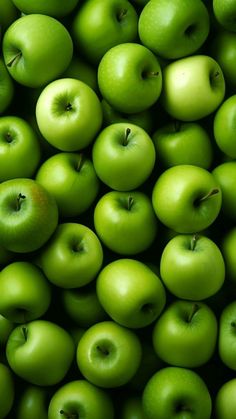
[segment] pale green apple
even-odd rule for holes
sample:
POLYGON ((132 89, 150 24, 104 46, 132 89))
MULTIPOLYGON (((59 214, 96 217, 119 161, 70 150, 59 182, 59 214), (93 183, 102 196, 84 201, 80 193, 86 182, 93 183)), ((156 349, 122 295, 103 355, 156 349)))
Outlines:
POLYGON ((231 378, 223 383, 218 390, 215 399, 215 404, 214 408, 215 416, 216 419, 231 419, 235 417, 236 415, 236 400, 235 396, 236 392, 236 378, 231 378))

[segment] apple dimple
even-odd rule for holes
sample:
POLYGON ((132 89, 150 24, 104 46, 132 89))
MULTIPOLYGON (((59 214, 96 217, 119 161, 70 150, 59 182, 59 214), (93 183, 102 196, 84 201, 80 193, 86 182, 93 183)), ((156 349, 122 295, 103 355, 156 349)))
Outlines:
POLYGON ((123 8, 121 8, 121 10, 120 8, 116 14, 116 18, 119 23, 120 23, 126 18, 128 11, 127 9, 123 8))
POLYGON ((68 419, 79 419, 79 415, 78 413, 74 411, 70 412, 64 411, 62 408, 59 413, 65 418, 68 419))
POLYGON ((14 66, 17 65, 20 60, 23 56, 21 51, 16 49, 15 53, 12 59, 6 64, 9 68, 14 66))
POLYGON ((184 32, 184 35, 188 37, 193 37, 196 32, 198 28, 196 23, 191 23, 193 24, 188 25, 184 32))

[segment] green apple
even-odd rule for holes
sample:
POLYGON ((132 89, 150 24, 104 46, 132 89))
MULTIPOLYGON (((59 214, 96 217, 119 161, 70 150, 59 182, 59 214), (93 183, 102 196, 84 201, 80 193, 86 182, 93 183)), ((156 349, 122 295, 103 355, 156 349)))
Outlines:
POLYGON ((38 249, 46 243, 56 228, 58 223, 58 210, 55 199, 40 185, 35 180, 27 178, 15 178, 0 183, 0 242, 2 246, 14 252, 24 253, 31 252, 38 249))
POLYGON ((214 127, 213 125, 214 133, 214 137, 217 145, 219 149, 229 157, 235 160, 236 156, 236 142, 234 137, 235 135, 236 106, 236 93, 226 99, 220 106, 215 114, 214 119, 214 127))
POLYGON ((143 414, 142 400, 140 396, 138 395, 128 395, 122 403, 121 408, 120 419, 145 419, 144 412, 143 414))
POLYGON ((100 180, 106 185, 113 189, 121 191, 130 191, 139 187, 146 181, 151 174, 155 164, 156 156, 155 148, 150 136, 139 126, 132 124, 120 122, 112 124, 104 128, 95 139, 92 149, 92 159, 95 170, 100 180))
POLYGON ((163 168, 167 168, 181 164, 187 164, 194 165, 209 169, 213 161, 213 146, 209 134, 205 128, 197 122, 188 122, 172 121, 174 122, 169 122, 156 129, 152 136, 159 162, 163 168))
POLYGON ((36 106, 36 119, 40 131, 47 141, 56 148, 62 151, 78 151, 88 146, 94 139, 101 127, 102 121, 102 110, 100 101, 93 89, 83 82, 77 79, 69 78, 62 78, 53 81, 44 88, 39 97, 36 106))
POLYGON ((168 59, 175 59, 193 54, 201 47, 208 37, 210 26, 208 10, 201 0, 168 0, 168 3, 164 0, 150 0, 140 13, 138 27, 141 43, 151 50, 156 54, 168 59))
POLYGON ((83 58, 75 54, 74 54, 70 63, 66 70, 61 77, 66 78, 71 78, 80 80, 89 86, 97 93, 98 93, 97 75, 96 68, 89 63, 83 58))
POLYGON ((87 156, 82 153, 59 152, 45 160, 41 165, 38 170, 35 177, 37 182, 43 186, 56 200, 60 216, 63 217, 75 217, 85 212, 93 203, 98 194, 100 183, 91 160, 87 156))
POLYGON ((198 302, 181 300, 174 300, 164 311, 157 320, 153 329, 153 345, 158 357, 168 364, 175 366, 190 368, 195 368, 205 364, 211 359, 216 349, 218 328, 217 318, 211 308, 206 304, 202 302, 198 302))
POLYGON ((103 263, 103 250, 100 241, 95 233, 90 228, 85 225, 73 222, 69 223, 60 223, 48 243, 41 249, 40 256, 40 265, 48 280, 57 286, 64 288, 78 288, 91 282, 97 275, 103 263))
POLYGON ((190 165, 177 165, 163 171, 157 179, 154 185, 152 195, 152 200, 154 209, 159 220, 166 226, 179 233, 193 233, 198 232, 210 226, 216 219, 221 209, 222 197, 221 190, 218 182, 213 175, 207 170, 198 166, 190 165))
POLYGON ((212 410, 212 402, 210 394, 206 384, 200 376, 194 370, 178 367, 167 366, 153 375, 145 387, 143 393, 143 408, 146 419, 175 419, 179 418, 188 419, 210 419, 212 410))
POLYGON ((48 419, 48 391, 46 388, 28 384, 24 388, 18 400, 16 408, 16 419, 48 419))
POLYGON ((236 303, 233 299, 233 301, 227 303, 223 310, 222 310, 219 322, 219 327, 218 348, 219 356, 222 363, 235 372, 236 368, 236 358, 235 354, 236 342, 235 338, 236 334, 236 324, 235 320, 236 316, 236 303))
POLYGON ((37 168, 39 165, 41 157, 41 151, 40 144, 36 135, 36 134, 30 124, 22 118, 15 116, 1 116, 0 119, 0 182, 14 178, 27 178, 33 177, 37 168))
POLYGON ((6 30, 19 16, 19 12, 17 8, 15 6, 12 0, 1 0, 0 5, 0 36, 4 36, 3 35, 6 30))
POLYGON ((1 419, 5 419, 10 411, 11 411, 15 398, 15 385, 13 376, 12 372, 8 366, 2 363, 0 363, 0 417, 1 419))
POLYGON ((7 341, 10 334, 14 327, 14 323, 0 314, 0 347, 4 347, 7 341))
POLYGON ((140 341, 137 335, 131 330, 112 321, 104 321, 95 324, 88 328, 82 336, 78 344, 76 357, 79 370, 86 379, 93 384, 103 388, 114 388, 122 386, 128 383, 136 372, 140 364, 141 360, 142 349, 140 341))
POLYGON ((124 255, 134 255, 146 250, 150 247, 157 235, 158 226, 156 216, 152 206, 152 202, 148 195, 140 191, 137 190, 128 192, 110 191, 101 196, 97 202, 94 211, 94 222, 95 230, 102 243, 112 251, 124 255))
POLYGON ((55 18, 41 14, 29 14, 19 18, 12 23, 4 34, 2 47, 4 60, 8 70, 13 79, 23 85, 30 87, 37 87, 45 85, 50 81, 60 76, 69 64, 73 53, 73 45, 71 37, 65 26, 55 18), (47 43, 45 45, 45 39, 47 39, 47 43), (63 47, 63 55, 61 52, 63 47))
POLYGON ((60 0, 60 3, 56 0, 47 0, 47 3, 43 0, 35 0, 29 3, 27 0, 12 0, 13 4, 24 14, 42 14, 52 16, 58 18, 63 17, 72 12, 76 7, 79 0, 60 0))
POLYGON ((163 82, 161 98, 162 105, 167 113, 174 118, 183 121, 188 121, 192 122, 203 118, 213 113, 223 101, 225 93, 225 82, 222 70, 218 63, 211 57, 207 55, 193 55, 170 62, 163 70, 163 82))
POLYGON ((127 0, 88 0, 82 4, 75 15, 72 25, 72 33, 75 47, 91 62, 97 65, 103 56, 110 48, 122 43, 131 42, 136 40, 138 33, 138 16, 132 4, 127 0))
POLYGON ((215 418, 218 419, 231 419, 236 416, 236 401, 235 397, 236 391, 236 378, 231 378, 223 383, 218 390, 215 399, 214 412, 215 410, 215 418))
POLYGON ((236 5, 234 1, 235 0, 213 0, 213 7, 214 15, 216 19, 223 28, 230 31, 236 32, 236 5))
POLYGON ((0 300, 0 313, 8 319, 16 323, 22 323, 36 319, 44 315, 48 309, 51 302, 51 288, 47 279, 38 267, 29 261, 17 261, 11 263, 3 268, 0 273, 0 295, 2 296, 0 300))
POLYGON ((234 191, 235 184, 236 178, 236 161, 227 161, 220 164, 213 169, 212 173, 215 179, 220 186, 222 193, 222 212, 224 215, 232 220, 236 220, 236 197, 234 191))
POLYGON ((144 111, 153 105, 159 98, 162 88, 162 71, 158 59, 149 49, 142 45, 137 43, 127 43, 117 45, 109 49, 104 55, 98 65, 98 84, 102 97, 113 107, 117 110, 124 113, 130 114, 144 111))
POLYGON ((142 262, 135 259, 129 259, 125 258, 115 260, 106 265, 100 272, 97 278, 97 293, 99 301, 105 310, 113 320, 122 325, 129 328, 142 328, 152 323, 161 314, 166 302, 166 296, 165 289, 160 279, 149 267, 142 262))
POLYGON ((221 31, 217 31, 210 43, 209 47, 211 56, 218 62, 223 72, 226 83, 229 88, 235 91, 236 85, 235 63, 236 57, 236 33, 234 32, 223 30, 219 30, 221 31))
POLYGON ((160 260, 160 272, 162 280, 167 289, 176 297, 189 300, 203 300, 215 294, 220 290, 224 283, 225 277, 225 265, 223 256, 219 248, 213 240, 203 235, 194 234, 192 235, 180 234, 171 239, 164 248, 160 260))
POLYGON ((3 59, 1 57, 0 59, 0 114, 3 114, 8 108, 12 102, 14 97, 15 89, 12 78, 11 77, 8 72, 3 59))
POLYGON ((73 340, 69 333, 59 325, 50 321, 49 320, 34 320, 24 325, 20 325, 14 328, 8 339, 6 347, 6 354, 9 365, 15 374, 24 380, 32 384, 42 386, 51 386, 57 384, 63 380, 69 369, 73 360, 75 352, 75 348, 73 340))
POLYGON ((114 409, 112 399, 108 393, 85 380, 84 379, 67 382, 56 390, 51 399, 49 404, 48 415, 48 419, 70 419, 83 417, 83 419, 114 419, 114 409))
POLYGON ((96 283, 92 282, 86 286, 81 287, 77 289, 66 289, 62 290, 62 302, 64 311, 68 316, 71 319, 78 325, 83 328, 87 328, 98 322, 106 320, 108 316, 102 306, 98 299, 96 291, 96 283))
POLYGON ((235 256, 236 240, 236 228, 235 226, 231 226, 223 235, 221 243, 221 250, 224 258, 226 270, 226 276, 232 283, 236 283, 236 260, 235 256))

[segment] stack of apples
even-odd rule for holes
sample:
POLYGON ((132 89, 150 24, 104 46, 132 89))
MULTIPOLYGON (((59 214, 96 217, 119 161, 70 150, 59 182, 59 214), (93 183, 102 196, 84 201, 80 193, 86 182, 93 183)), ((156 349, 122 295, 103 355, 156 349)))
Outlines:
POLYGON ((236 419, 236 85, 236 1, 230 0, 0 0, 1 51, 0 62, 0 419, 236 419))

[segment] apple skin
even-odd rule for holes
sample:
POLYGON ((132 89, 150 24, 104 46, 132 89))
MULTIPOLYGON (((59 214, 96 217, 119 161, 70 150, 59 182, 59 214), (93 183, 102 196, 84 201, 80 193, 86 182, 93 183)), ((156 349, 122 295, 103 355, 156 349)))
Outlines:
POLYGON ((236 145, 234 140, 235 130, 236 108, 236 94, 227 98, 220 106, 215 114, 214 119, 214 123, 213 127, 214 137, 217 145, 219 149, 229 157, 235 160, 236 156, 236 145))
POLYGON ((52 17, 41 14, 29 14, 19 18, 12 23, 4 34, 2 45, 4 61, 11 76, 15 80, 20 84, 29 87, 39 87, 44 85, 56 78, 60 76, 69 64, 73 54, 73 44, 70 34, 62 23, 52 17), (23 59, 27 65, 21 65, 23 59), (45 39, 49 40, 45 46, 45 39), (60 52, 63 47, 63 54, 60 52))
POLYGON ((164 109, 169 115, 178 120, 189 122, 199 120, 211 114, 216 110, 223 100, 225 95, 225 82, 223 72, 219 65, 212 57, 205 55, 193 55, 170 62, 163 70, 163 82, 161 96, 161 102, 164 109))
POLYGON ((30 124, 22 118, 15 116, 2 116, 0 119, 0 182, 15 178, 29 178, 33 177, 40 162, 41 156, 41 151, 40 144, 36 135, 30 124))
POLYGON ((4 316, 0 314, 0 347, 4 347, 12 330, 13 330, 14 326, 13 322, 6 318, 4 316))
POLYGON ((236 368, 236 364, 235 349, 236 345, 235 334, 236 325, 235 321, 236 311, 236 301, 231 302, 226 304, 225 308, 221 311, 221 315, 219 321, 219 327, 218 348, 219 356, 222 363, 235 372, 236 368))
POLYGON ((72 34, 75 46, 80 53, 84 54, 87 59, 97 66, 103 56, 108 50, 116 45, 134 41, 137 39, 138 31, 138 16, 132 4, 126 0, 105 0, 101 1, 93 0, 87 0, 79 9, 73 20, 72 27, 72 34))
POLYGON ((48 419, 48 401, 47 403, 48 395, 48 391, 46 388, 28 384, 23 390, 20 396, 16 409, 17 419, 32 419, 30 418, 39 419, 48 419))
POLYGON ((209 134, 203 126, 196 122, 182 122, 177 121, 173 122, 169 122, 156 130, 152 136, 159 162, 164 169, 181 164, 187 164, 194 165, 209 169, 213 160, 213 146, 209 134))
POLYGON ((218 292, 224 284, 225 276, 225 265, 223 256, 220 249, 215 242, 206 236, 194 234, 190 235, 181 234, 174 237, 167 243, 162 252, 160 260, 160 274, 165 287, 175 296, 182 299, 193 300, 203 300, 212 296, 218 292))
POLYGON ((224 30, 220 30, 216 32, 216 33, 211 42, 209 46, 211 55, 219 64, 223 72, 226 83, 226 85, 235 92, 236 84, 235 66, 236 54, 236 33, 224 30))
POLYGON ((77 79, 83 82, 93 89, 96 93, 98 93, 98 89, 97 76, 96 67, 95 67, 88 62, 83 58, 74 54, 70 63, 66 70, 61 77, 64 78, 70 78, 77 79))
POLYGON ((190 368, 195 368, 205 364, 210 360, 216 350, 218 326, 216 316, 209 306, 201 302, 196 302, 181 300, 174 300, 164 311, 157 320, 154 326, 152 335, 153 339, 153 345, 158 357, 168 364, 175 366, 190 368))
POLYGON ((226 277, 234 284, 236 284, 236 261, 235 257, 236 239, 236 226, 235 228, 234 226, 229 228, 223 236, 222 238, 221 245, 221 250, 224 258, 226 270, 226 277))
POLYGON ((57 286, 64 288, 78 288, 91 282, 97 275, 103 263, 103 251, 101 243, 96 234, 87 226, 75 222, 68 223, 64 222, 59 224, 55 232, 47 244, 40 250, 40 265, 44 273, 50 282, 57 286))
POLYGON ((102 388, 114 388, 122 386, 129 382, 137 370, 141 361, 142 347, 139 339, 133 331, 112 321, 104 321, 93 325, 85 331, 80 340, 77 348, 77 352, 76 356, 78 368, 82 374, 89 382, 102 388))
POLYGON ((63 419, 83 416, 86 419, 114 419, 114 407, 111 398, 108 393, 85 380, 84 379, 67 382, 58 389, 56 391, 50 400, 48 412, 48 419, 63 419))
POLYGON ((60 216, 63 217, 75 217, 83 213, 88 210, 95 200, 99 192, 100 182, 97 176, 91 160, 87 156, 82 153, 59 152, 45 160, 40 166, 35 176, 36 181, 44 187, 56 200, 60 216))
POLYGON ((236 24, 235 20, 236 16, 236 6, 234 0, 213 0, 213 9, 215 18, 224 29, 234 32, 236 32, 236 24))
POLYGON ((0 115, 4 113, 8 108, 12 102, 14 97, 15 89, 12 78, 11 77, 8 72, 4 62, 2 58, 0 60, 0 88, 1 86, 0 93, 0 115))
POLYGON ((145 387, 143 393, 143 408, 146 419, 174 419, 187 417, 193 419, 210 419, 211 416, 212 406, 211 396, 205 383, 199 375, 194 370, 178 367, 169 366, 162 369, 153 375, 145 387))
POLYGON ((166 295, 164 286, 158 276, 145 264, 137 260, 124 258, 125 259, 118 259, 106 265, 100 272, 97 278, 97 295, 101 304, 110 317, 116 322, 128 328, 142 328, 152 323, 161 314, 166 302, 166 295))
POLYGON ((19 253, 27 253, 38 249, 45 244, 56 228, 58 223, 58 210, 55 199, 40 185, 34 179, 24 178, 15 178, 0 183, 0 243, 7 249, 19 253))
POLYGON ((199 232, 210 226, 216 219, 221 209, 222 199, 221 189, 219 183, 209 171, 200 167, 191 165, 178 165, 164 170, 157 179, 152 192, 152 201, 155 213, 160 221, 166 226, 179 233, 194 233, 199 232), (173 207, 176 210, 173 212, 173 207))
POLYGON ((216 395, 215 400, 214 408, 215 416, 216 419, 230 419, 236 416, 236 402, 235 398, 236 390, 236 379, 232 378, 222 384, 219 389, 216 395))
POLYGON ((8 366, 2 363, 0 363, 0 418, 2 419, 6 418, 8 414, 11 410, 12 409, 15 398, 15 385, 13 376, 12 372, 8 366))
POLYGON ((175 59, 193 54, 201 47, 208 37, 210 27, 208 10, 201 0, 169 0, 168 3, 164 0, 154 1, 156 0, 150 0, 140 13, 138 27, 141 43, 151 50, 157 55, 169 59, 175 59), (156 23, 158 20, 158 26, 156 23))
POLYGON ((130 114, 144 111, 153 105, 159 98, 162 88, 162 72, 160 64, 156 56, 147 48, 141 44, 128 42, 114 46, 105 53, 98 65, 98 85, 102 96, 115 110, 125 113, 130 114))
POLYGON ((0 275, 0 293, 2 297, 0 301, 0 313, 12 322, 18 323, 22 323, 36 319, 44 315, 49 307, 51 300, 51 288, 47 279, 38 267, 28 261, 17 261, 11 263, 1 270, 0 275))
POLYGON ((45 4, 45 0, 37 0, 30 3, 26 0, 12 0, 12 2, 19 10, 25 14, 42 14, 51 16, 57 18, 61 18, 67 15, 73 11, 77 5, 78 0, 66 0, 58 2, 57 0, 48 0, 45 4))
POLYGON ((110 188, 121 191, 130 191, 139 187, 146 181, 151 174, 155 164, 156 156, 155 148, 150 136, 139 126, 123 122, 110 125, 104 128, 95 139, 92 149, 92 160, 97 175, 102 182, 110 188))
POLYGON ((134 255, 148 249, 156 238, 158 227, 157 219, 152 206, 151 200, 148 195, 140 191, 137 190, 128 192, 111 191, 104 194, 97 202, 94 211, 94 222, 95 230, 102 243, 106 245, 111 251, 124 255, 134 255))
POLYGON ((1 0, 0 9, 0 36, 4 36, 3 35, 6 30, 19 16, 19 12, 17 8, 13 4, 12 0, 1 0))
POLYGON ((25 381, 38 386, 52 386, 61 382, 66 375, 71 365, 75 352, 75 348, 73 340, 69 333, 57 324, 47 320, 34 320, 24 325, 20 325, 14 328, 8 339, 6 347, 6 354, 9 365, 14 373, 25 381))
POLYGON ((63 151, 77 151, 86 148, 94 139, 101 127, 102 123, 102 110, 100 101, 93 89, 83 82, 77 79, 69 78, 63 78, 52 81, 42 91, 38 99, 36 106, 36 118, 39 129, 44 138, 53 146, 57 149, 63 151))
POLYGON ((225 217, 227 217, 231 220, 236 221, 236 197, 234 191, 235 184, 236 178, 236 161, 227 161, 220 164, 213 169, 212 173, 214 177, 220 186, 222 193, 222 206, 221 210, 225 217))

